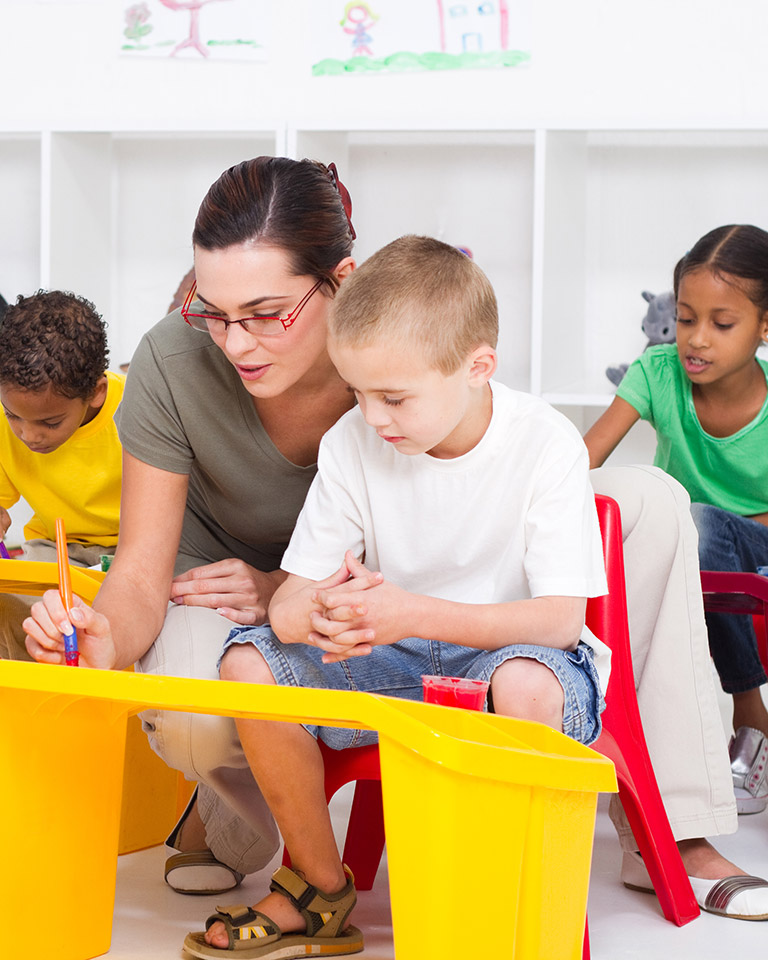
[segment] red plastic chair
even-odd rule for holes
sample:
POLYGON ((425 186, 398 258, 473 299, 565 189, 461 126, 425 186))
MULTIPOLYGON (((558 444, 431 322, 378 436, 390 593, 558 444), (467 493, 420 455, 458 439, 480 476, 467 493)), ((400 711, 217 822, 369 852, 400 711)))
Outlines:
POLYGON ((768 620, 768 578, 756 573, 741 572, 701 571, 701 582, 705 610, 710 612, 751 615, 757 639, 758 652, 764 668, 768 673, 768 638, 766 627, 768 620))
MULTIPOLYGON (((596 501, 601 530, 609 593, 606 597, 590 599, 587 606, 587 624, 593 632, 612 647, 612 670, 606 709, 603 714, 603 732, 594 747, 614 762, 616 766, 620 797, 637 843, 647 867, 665 917, 680 926, 696 918, 700 912, 673 837, 648 754, 637 704, 629 643, 620 512, 617 502, 599 494, 596 501)), ((355 874, 358 890, 370 890, 383 850, 384 838, 377 751, 376 746, 337 751, 328 750, 321 745, 326 766, 326 795, 328 799, 345 783, 358 780, 344 851, 344 860, 355 874)), ((584 957, 589 957, 589 944, 586 936, 584 957)))
MULTIPOLYGON (((363 892, 372 889, 385 844, 379 753, 377 744, 335 751, 319 741, 325 767, 325 791, 327 803, 345 783, 356 781, 356 787, 350 811, 342 860, 354 873, 356 889, 363 892)), ((283 865, 291 866, 289 851, 284 849, 283 865)))
POLYGON ((609 595, 590 599, 587 605, 587 624, 595 634, 609 644, 612 650, 612 671, 603 719, 603 732, 593 747, 615 763, 619 785, 619 795, 639 850, 645 863, 665 917, 680 927, 699 916, 700 912, 673 836, 648 754, 637 702, 628 630, 621 522, 618 504, 610 498, 598 495, 596 501, 601 530, 609 595))

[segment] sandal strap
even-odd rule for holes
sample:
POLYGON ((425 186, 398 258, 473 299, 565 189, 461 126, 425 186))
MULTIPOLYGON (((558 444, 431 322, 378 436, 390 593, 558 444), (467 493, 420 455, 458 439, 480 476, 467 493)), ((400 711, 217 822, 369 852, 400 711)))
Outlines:
POLYGON ((356 892, 351 871, 345 866, 345 872, 349 879, 344 888, 336 893, 330 894, 320 891, 314 886, 308 883, 296 873, 287 867, 281 865, 273 875, 269 889, 286 897, 301 914, 306 923, 308 936, 338 936, 341 932, 343 924, 356 902, 356 892))
POLYGON ((768 882, 758 877, 738 875, 724 878, 716 883, 706 896, 704 908, 711 912, 725 914, 729 905, 737 895, 745 891, 768 886, 768 882))
POLYGON ((208 917, 205 924, 206 932, 215 922, 220 922, 225 926, 229 940, 228 949, 233 949, 236 941, 256 939, 263 940, 265 944, 282 936, 282 931, 276 923, 264 914, 245 905, 223 906, 216 906, 217 912, 208 917))

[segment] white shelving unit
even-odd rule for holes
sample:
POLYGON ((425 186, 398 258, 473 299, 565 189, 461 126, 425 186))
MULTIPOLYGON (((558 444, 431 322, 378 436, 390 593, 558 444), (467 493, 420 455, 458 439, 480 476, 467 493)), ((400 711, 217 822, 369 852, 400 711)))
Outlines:
MULTIPOLYGON (((109 320, 113 363, 128 361, 141 335, 162 316, 179 281, 192 263, 190 237, 197 206, 211 182, 228 166, 259 153, 334 160, 352 194, 359 261, 402 232, 426 233, 470 249, 497 289, 501 315, 500 377, 511 385, 540 393, 585 430, 611 400, 613 389, 605 375, 606 366, 635 358, 645 345, 640 323, 646 307, 640 292, 670 289, 673 263, 705 231, 724 222, 768 222, 768 131, 530 130, 309 129, 290 127, 255 131, 55 131, 0 133, 0 194, 9 227, 0 240, 0 290, 8 299, 41 286, 73 289, 90 297, 109 320)), ((653 431, 637 427, 615 455, 618 460, 650 460, 653 453, 653 431)))
MULTIPOLYGON (((209 184, 229 165, 259 153, 334 160, 352 193, 359 260, 402 232, 425 232, 470 249, 497 288, 501 317, 501 379, 544 396, 585 429, 609 402, 613 393, 604 368, 633 359, 643 348, 641 290, 669 290, 674 262, 704 232, 727 221, 768 224, 768 107, 760 93, 768 81, 768 62, 763 51, 768 9, 763 0, 735 0, 729 5, 647 0, 640 8, 597 0, 534 0, 531 64, 514 68, 312 78, 319 30, 336 28, 333 16, 321 24, 317 0, 272 0, 267 63, 205 62, 191 58, 138 61, 120 54, 125 4, 78 0, 38 3, 0 2, 0 35, 10 38, 0 59, 0 83, 6 94, 0 105, 0 292, 8 298, 45 286, 69 287, 92 298, 109 322, 113 364, 128 361, 142 333, 161 317, 191 261, 190 233, 198 205, 209 184)), ((653 434, 640 424, 614 455, 619 460, 650 460, 653 434)))

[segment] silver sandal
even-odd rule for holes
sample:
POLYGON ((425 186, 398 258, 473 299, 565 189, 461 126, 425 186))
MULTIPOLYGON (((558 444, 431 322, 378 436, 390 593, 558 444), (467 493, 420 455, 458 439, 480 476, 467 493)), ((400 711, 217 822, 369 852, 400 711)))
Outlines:
POLYGON ((738 814, 751 814, 763 811, 768 804, 768 782, 765 777, 768 772, 768 740, 761 731, 743 725, 737 729, 729 744, 729 754, 738 814))
MULTIPOLYGON (((761 878, 745 875, 738 875, 715 880, 693 877, 689 877, 694 895, 701 909, 719 916, 743 920, 760 921, 768 919, 768 882, 761 878), (741 903, 733 902, 741 896, 741 903)), ((624 852, 621 873, 621 879, 624 885, 630 889, 651 893, 655 892, 645 865, 639 853, 635 852, 624 852)))

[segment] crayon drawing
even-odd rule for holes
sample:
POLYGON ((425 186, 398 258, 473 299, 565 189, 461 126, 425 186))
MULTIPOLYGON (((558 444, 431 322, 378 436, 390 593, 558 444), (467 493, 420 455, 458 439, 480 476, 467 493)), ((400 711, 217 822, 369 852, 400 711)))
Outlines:
POLYGON ((378 18, 370 9, 367 3, 361 3, 349 2, 344 11, 344 17, 341 22, 342 29, 348 34, 352 34, 352 56, 373 56, 373 52, 370 46, 372 38, 368 32, 375 24, 378 18))
POLYGON ((313 59, 313 76, 410 70, 436 70, 517 66, 530 60, 531 9, 533 0, 372 0, 371 4, 352 1, 343 6, 343 0, 313 0, 312 11, 316 55, 313 59))
POLYGON ((137 58, 158 57, 200 61, 211 60, 244 60, 260 62, 266 60, 268 46, 269 0, 140 0, 122 5, 120 29, 121 52, 137 58))

